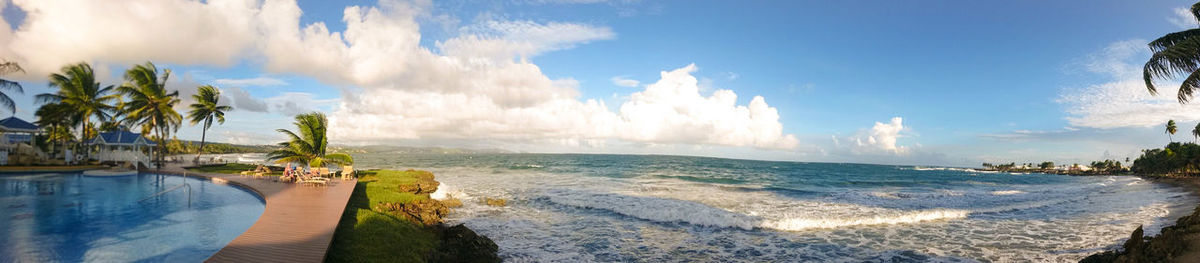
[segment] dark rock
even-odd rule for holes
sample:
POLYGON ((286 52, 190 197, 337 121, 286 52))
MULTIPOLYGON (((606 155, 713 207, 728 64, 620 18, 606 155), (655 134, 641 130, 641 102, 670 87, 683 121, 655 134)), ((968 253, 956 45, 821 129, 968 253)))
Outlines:
POLYGON ((498 250, 498 246, 491 240, 485 236, 479 235, 470 229, 463 225, 459 224, 451 227, 446 227, 443 225, 439 225, 440 244, 432 256, 430 262, 486 262, 491 263, 502 261, 497 254, 498 250))
POLYGON ((420 195, 427 195, 435 192, 440 184, 438 181, 428 180, 419 180, 414 184, 416 188, 414 193, 420 195))
POLYGON ((1130 238, 1122 245, 1126 253, 1139 253, 1144 245, 1143 243, 1144 233, 1143 228, 1140 224, 1139 227, 1134 230, 1130 238))

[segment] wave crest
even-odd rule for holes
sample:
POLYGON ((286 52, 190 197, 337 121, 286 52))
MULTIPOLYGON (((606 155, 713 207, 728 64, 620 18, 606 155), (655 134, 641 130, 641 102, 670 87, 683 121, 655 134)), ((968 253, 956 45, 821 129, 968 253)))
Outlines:
POLYGON ((971 211, 962 210, 934 209, 936 210, 928 210, 908 212, 903 212, 892 215, 883 215, 871 217, 831 218, 790 218, 779 220, 763 222, 761 227, 789 231, 797 231, 811 229, 836 228, 855 226, 887 224, 907 224, 928 221, 966 218, 971 211))

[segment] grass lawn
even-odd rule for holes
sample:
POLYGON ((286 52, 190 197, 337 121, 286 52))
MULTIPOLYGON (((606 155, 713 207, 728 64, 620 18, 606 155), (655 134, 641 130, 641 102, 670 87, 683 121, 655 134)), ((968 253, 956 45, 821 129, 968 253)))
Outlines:
POLYGON ((424 262, 427 255, 436 249, 438 241, 434 231, 404 219, 385 213, 373 211, 372 207, 381 202, 398 203, 406 203, 427 198, 419 195, 396 191, 397 185, 415 183, 420 172, 383 170, 381 171, 361 171, 359 180, 340 221, 329 251, 326 256, 326 262, 424 262))
MULTIPOLYGON (((240 174, 241 172, 255 169, 257 165, 234 163, 226 163, 228 164, 217 165, 213 165, 190 168, 187 168, 187 170, 196 172, 209 173, 234 174, 240 174)), ((282 170, 280 169, 272 168, 272 173, 264 174, 268 176, 282 176, 282 170)))

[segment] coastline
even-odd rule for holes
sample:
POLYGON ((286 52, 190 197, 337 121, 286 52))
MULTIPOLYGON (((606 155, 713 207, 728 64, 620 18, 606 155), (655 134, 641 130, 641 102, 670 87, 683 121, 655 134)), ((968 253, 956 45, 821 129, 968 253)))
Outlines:
POLYGON ((1194 207, 1190 210, 1184 209, 1173 213, 1167 218, 1178 218, 1175 222, 1165 225, 1157 235, 1151 236, 1143 236, 1144 230, 1142 226, 1132 231, 1130 238, 1123 243, 1119 251, 1105 251, 1091 255, 1079 261, 1082 262, 1200 262, 1200 178, 1170 177, 1139 175, 1134 175, 1148 181, 1176 186, 1186 189, 1194 197, 1198 197, 1192 204, 1183 204, 1194 207))

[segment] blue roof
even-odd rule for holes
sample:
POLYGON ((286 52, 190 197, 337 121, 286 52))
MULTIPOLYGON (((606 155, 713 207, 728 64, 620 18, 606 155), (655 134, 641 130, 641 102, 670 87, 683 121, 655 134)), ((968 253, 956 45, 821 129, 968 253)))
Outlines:
POLYGON ((11 117, 0 120, 0 129, 11 131, 21 131, 36 132, 39 128, 38 126, 24 120, 14 117, 11 117))
POLYGON ((106 144, 133 144, 138 143, 140 138, 144 144, 152 146, 156 145, 156 143, 150 140, 145 138, 140 134, 127 131, 114 131, 110 132, 102 132, 95 138, 88 143, 95 144, 99 143, 106 144))

